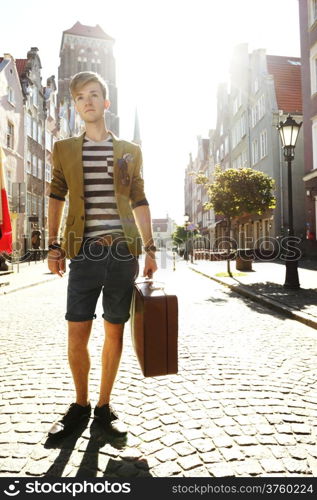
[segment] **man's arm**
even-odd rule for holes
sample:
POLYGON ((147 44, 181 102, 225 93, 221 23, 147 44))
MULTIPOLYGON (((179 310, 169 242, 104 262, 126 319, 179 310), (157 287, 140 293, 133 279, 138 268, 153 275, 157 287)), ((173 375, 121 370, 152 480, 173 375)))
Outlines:
MULTIPOLYGON (((144 246, 146 246, 154 244, 152 230, 152 223, 149 205, 144 192, 144 182, 141 173, 142 165, 143 161, 141 148, 137 145, 135 160, 135 167, 131 185, 131 189, 130 196, 131 206, 135 220, 137 226, 141 235, 144 246)), ((144 276, 152 277, 153 273, 157 270, 157 266, 155 258, 155 252, 146 252, 145 265, 143 275, 144 276)))
POLYGON ((57 242, 59 243, 58 237, 61 221, 65 203, 65 201, 60 200, 50 197, 49 196, 48 209, 48 220, 49 244, 57 242))
MULTIPOLYGON (((49 240, 49 244, 59 243, 58 236, 65 202, 52 197, 50 197, 48 207, 48 222, 49 240)), ((49 270, 54 274, 59 274, 62 278, 66 268, 65 254, 64 250, 56 248, 49 251, 48 256, 48 264, 49 270)))
MULTIPOLYGON (((153 245, 154 243, 152 229, 152 223, 151 218, 150 209, 148 205, 140 205, 133 209, 133 212, 136 223, 137 226, 141 235, 144 246, 153 245)), ((143 276, 147 276, 151 278, 153 274, 157 269, 157 266, 155 258, 155 252, 151 251, 146 252, 145 265, 143 273, 143 276)))
MULTIPOLYGON (((49 244, 59 243, 58 236, 62 216, 65 202, 65 197, 68 191, 68 187, 64 177, 62 167, 59 159, 57 141, 54 145, 52 156, 53 164, 53 173, 50 185, 50 193, 48 209, 49 244)), ((48 258, 48 266, 51 272, 62 276, 65 271, 65 252, 60 249, 53 249, 49 251, 48 258)))

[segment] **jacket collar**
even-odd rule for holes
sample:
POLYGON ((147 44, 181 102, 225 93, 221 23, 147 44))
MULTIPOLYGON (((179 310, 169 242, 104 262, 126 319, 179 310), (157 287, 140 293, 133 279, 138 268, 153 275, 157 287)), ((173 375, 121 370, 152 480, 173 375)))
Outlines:
MULTIPOLYGON (((114 156, 114 163, 116 163, 122 152, 122 146, 121 141, 113 132, 109 130, 110 135, 111 135, 113 140, 114 156)), ((75 138, 73 139, 77 141, 77 144, 80 144, 80 150, 82 150, 82 147, 85 135, 86 135, 86 130, 84 133, 78 136, 73 137, 75 138)))

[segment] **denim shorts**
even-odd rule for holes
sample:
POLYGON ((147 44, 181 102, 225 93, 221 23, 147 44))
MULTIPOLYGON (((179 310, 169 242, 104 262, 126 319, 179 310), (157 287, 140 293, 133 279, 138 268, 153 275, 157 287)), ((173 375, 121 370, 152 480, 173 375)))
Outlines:
POLYGON ((95 309, 101 290, 103 297, 103 318, 112 323, 123 323, 128 322, 134 282, 139 272, 139 265, 138 258, 130 253, 127 243, 121 242, 108 246, 101 245, 88 239, 84 239, 79 252, 69 263, 69 275, 67 293, 67 310, 65 320, 77 322, 91 320, 96 318, 95 309))

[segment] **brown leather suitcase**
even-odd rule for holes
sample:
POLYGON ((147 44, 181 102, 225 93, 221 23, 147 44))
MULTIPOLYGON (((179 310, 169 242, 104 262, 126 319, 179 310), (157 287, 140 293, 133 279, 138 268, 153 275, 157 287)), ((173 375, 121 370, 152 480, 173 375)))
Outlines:
POLYGON ((178 369, 177 342, 178 340, 178 303, 177 296, 167 294, 164 290, 164 284, 156 282, 152 280, 135 281, 131 305, 131 329, 133 346, 143 374, 146 377, 152 377, 177 373, 178 369))

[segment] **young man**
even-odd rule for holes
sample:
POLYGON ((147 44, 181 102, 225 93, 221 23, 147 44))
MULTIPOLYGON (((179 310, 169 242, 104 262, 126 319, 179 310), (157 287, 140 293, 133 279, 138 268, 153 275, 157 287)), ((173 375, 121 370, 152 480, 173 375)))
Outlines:
POLYGON ((124 325, 128 320, 134 281, 139 272, 138 257, 142 251, 140 233, 146 254, 143 276, 151 277, 157 269, 149 205, 144 193, 144 184, 141 176, 142 158, 140 147, 136 144, 118 139, 107 127, 105 120, 105 111, 110 105, 107 86, 100 76, 92 72, 80 72, 74 76, 70 84, 70 90, 75 103, 75 107, 85 124, 85 133, 78 137, 74 137, 56 142, 53 151, 53 172, 49 204, 49 245, 48 264, 50 271, 62 277, 66 269, 65 259, 70 257, 67 297, 67 311, 65 317, 68 322, 68 358, 76 391, 76 402, 72 403, 64 417, 53 425, 49 432, 49 437, 60 437, 71 431, 84 419, 89 419, 91 409, 88 393, 88 378, 90 366, 90 359, 87 345, 91 331, 98 296, 103 292, 103 311, 105 338, 102 354, 102 370, 99 399, 94 411, 94 418, 103 424, 105 429, 114 436, 124 436, 127 432, 120 427, 118 417, 109 405, 111 392, 119 365, 122 349, 124 325), (58 240, 59 228, 67 192, 69 196, 69 206, 62 246, 58 240))

